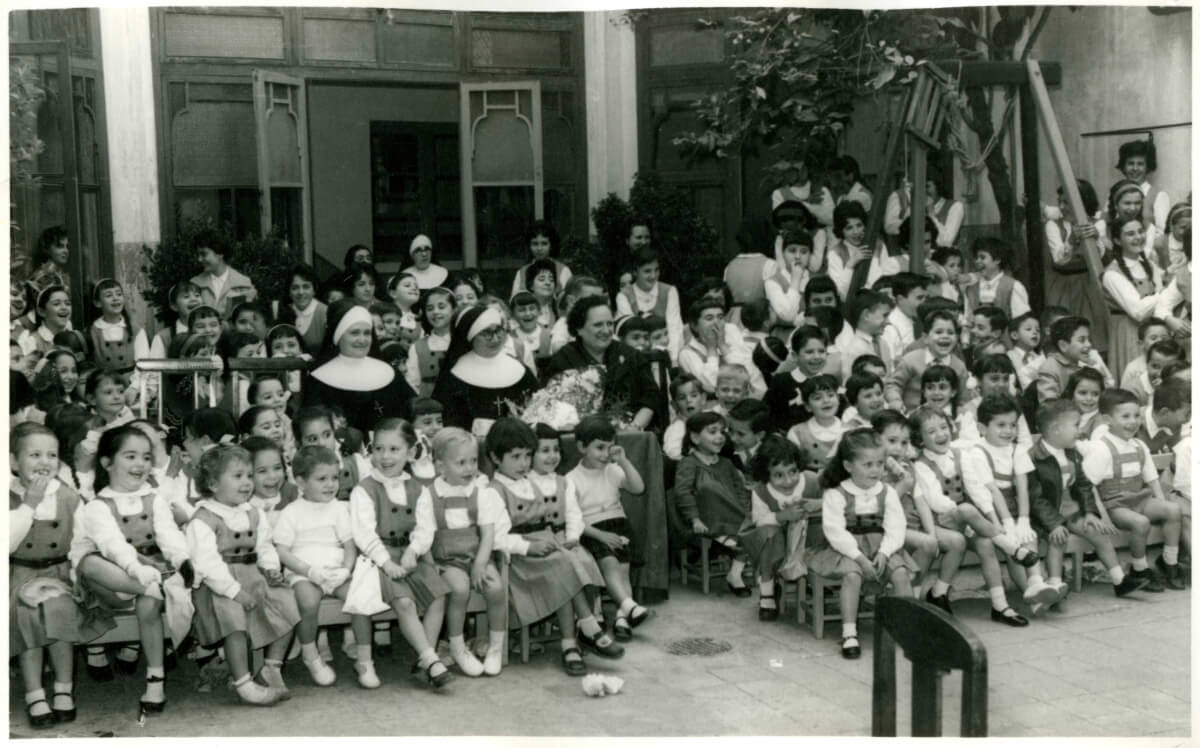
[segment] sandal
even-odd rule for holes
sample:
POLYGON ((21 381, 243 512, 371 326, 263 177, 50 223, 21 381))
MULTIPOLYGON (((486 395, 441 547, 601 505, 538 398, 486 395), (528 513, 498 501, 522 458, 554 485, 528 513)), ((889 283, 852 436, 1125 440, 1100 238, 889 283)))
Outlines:
POLYGON ((70 707, 65 709, 58 708, 52 704, 52 713, 59 723, 68 723, 75 720, 77 710, 73 698, 73 684, 72 688, 64 692, 56 689, 52 697, 55 702, 62 696, 70 701, 70 707))
POLYGON ((587 668, 579 648, 572 647, 562 651, 561 658, 563 667, 566 673, 571 676, 576 677, 582 676, 586 674, 587 668))
POLYGON ((616 659, 622 658, 625 652, 624 648, 617 644, 602 631, 599 635, 593 638, 586 635, 581 632, 577 634, 577 640, 583 649, 605 658, 616 659))
POLYGON ((624 617, 618 617, 614 623, 613 628, 613 637, 619 642, 627 642, 631 641, 633 635, 629 620, 624 617))
POLYGON ((38 729, 44 729, 55 725, 57 720, 53 710, 46 712, 45 714, 35 715, 32 712, 33 707, 39 704, 50 705, 45 699, 41 699, 26 705, 27 716, 31 728, 38 729))
MULTIPOLYGON (((143 713, 162 713, 167 703, 165 696, 162 702, 153 702, 142 699, 139 700, 140 707, 143 713)), ((146 676, 147 683, 164 683, 166 678, 158 676, 146 676)))
POLYGON ((1003 611, 998 611, 993 607, 991 611, 991 619, 996 622, 1002 623, 1014 627, 1021 627, 1028 626, 1029 621, 1010 606, 1005 608, 1003 611))
POLYGON ((861 654, 861 648, 857 636, 849 636, 842 639, 841 653, 844 659, 858 659, 861 654))

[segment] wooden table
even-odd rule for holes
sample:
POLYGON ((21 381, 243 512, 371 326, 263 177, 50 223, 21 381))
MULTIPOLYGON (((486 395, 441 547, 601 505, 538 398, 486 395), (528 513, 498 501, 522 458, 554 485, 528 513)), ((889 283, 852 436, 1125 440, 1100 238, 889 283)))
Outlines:
MULTIPOLYGON (((620 432, 616 443, 623 447, 628 458, 641 475, 645 485, 644 493, 636 496, 622 490, 621 501, 634 532, 631 542, 631 580, 638 592, 638 602, 654 602, 667 599, 669 582, 668 521, 663 476, 663 457, 660 445, 653 434, 646 432, 620 432)), ((573 435, 569 434, 562 437, 563 456, 558 473, 565 474, 579 462, 579 452, 573 435)))

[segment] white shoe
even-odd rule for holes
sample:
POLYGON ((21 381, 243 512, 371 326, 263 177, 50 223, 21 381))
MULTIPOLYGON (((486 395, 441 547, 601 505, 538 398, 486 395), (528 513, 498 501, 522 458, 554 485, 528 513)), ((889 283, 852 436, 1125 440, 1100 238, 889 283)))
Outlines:
POLYGON ((365 689, 375 689, 381 687, 381 682, 376 673, 373 661, 356 662, 354 667, 358 677, 359 686, 365 689))
POLYGON ((461 650, 452 647, 451 652, 452 658, 463 674, 469 677, 479 677, 484 671, 484 666, 465 646, 461 650))
POLYGON ((252 680, 248 680, 235 688, 239 697, 243 702, 254 705, 267 706, 277 703, 281 700, 282 696, 276 689, 258 684, 252 680))
POLYGON ((502 668, 503 656, 503 650, 499 647, 489 648, 486 654, 483 664, 483 673, 488 676, 495 676, 500 674, 502 668))
POLYGON ((1065 600, 1069 594, 1070 588, 1068 584, 1064 582, 1059 582, 1052 586, 1058 596, 1056 603, 1065 600))
POLYGON ((1044 582, 1030 583, 1024 592, 1023 597, 1026 603, 1032 605, 1038 603, 1044 606, 1049 605, 1055 602, 1059 599, 1058 592, 1044 582))
POLYGON ((261 669, 259 674, 265 684, 269 687, 280 693, 282 700, 290 697, 290 693, 282 677, 280 669, 276 667, 268 665, 264 665, 261 669))
POLYGON ((308 669, 315 683, 320 686, 331 686, 336 680, 336 673, 326 662, 319 658, 312 660, 305 660, 304 663, 308 669))
POLYGON ((327 630, 321 629, 318 634, 317 643, 318 652, 321 659, 326 662, 331 662, 334 660, 328 638, 327 630))

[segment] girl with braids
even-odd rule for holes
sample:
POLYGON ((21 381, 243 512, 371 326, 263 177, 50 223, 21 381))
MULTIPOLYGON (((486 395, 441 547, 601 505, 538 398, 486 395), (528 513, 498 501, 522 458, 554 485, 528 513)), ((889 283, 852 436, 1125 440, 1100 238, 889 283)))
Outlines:
POLYGON ((1143 214, 1144 202, 1144 195, 1139 185, 1129 180, 1120 180, 1110 188, 1107 209, 1107 224, 1096 226, 1100 231, 1099 241, 1105 252, 1118 252, 1112 233, 1112 224, 1135 218, 1141 220, 1144 231, 1143 244, 1138 248, 1152 261, 1157 262, 1154 253, 1154 246, 1160 232, 1153 223, 1147 222, 1143 214))
POLYGON ((1139 355, 1137 330, 1140 322, 1153 314, 1161 291, 1161 270, 1147 259, 1144 253, 1146 234, 1142 219, 1138 217, 1118 218, 1110 224, 1109 229, 1114 248, 1101 279, 1103 288, 1110 306, 1110 320, 1108 362, 1110 371, 1123 371, 1127 363, 1139 355))

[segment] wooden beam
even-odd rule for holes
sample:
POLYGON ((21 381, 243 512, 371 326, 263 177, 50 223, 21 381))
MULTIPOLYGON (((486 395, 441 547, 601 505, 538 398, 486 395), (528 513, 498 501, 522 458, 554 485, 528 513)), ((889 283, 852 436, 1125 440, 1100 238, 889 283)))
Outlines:
POLYGON ((926 219, 926 205, 927 195, 926 190, 927 156, 928 150, 922 141, 914 139, 911 143, 912 147, 912 166, 913 170, 909 237, 901 237, 901 241, 907 240, 909 244, 911 273, 924 273, 925 259, 924 227, 926 219))
POLYGON ((1043 241, 1044 234, 1041 218, 1040 176, 1037 134, 1037 116, 1033 94, 1026 87, 1020 94, 1020 122, 1022 139, 1022 164, 1024 179, 1024 205, 1025 241, 1028 276, 1026 283, 1030 296, 1030 301, 1034 309, 1042 309, 1045 301, 1047 273, 1043 241))
MULTIPOLYGON (((941 68, 952 73, 958 71, 961 64, 961 83, 962 87, 1005 85, 1025 85, 1028 81, 1028 71, 1027 64, 1019 61, 995 61, 973 60, 966 61, 948 60, 935 63, 941 68)), ((1059 85, 1062 80, 1062 68, 1059 62, 1039 62, 1041 73, 1047 85, 1059 85)))
MULTIPOLYGON (((1084 208, 1064 141, 1055 117, 1041 69, 1037 61, 1029 59, 1026 64, 1028 72, 1028 90, 1037 109, 1041 125, 1049 143, 1052 156, 1055 162, 1060 182, 1068 199, 1072 213, 1078 220, 1088 221, 1088 215, 1084 208)), ((1081 240, 1080 247, 1094 282, 1101 288, 1101 275, 1103 271, 1098 247, 1094 238, 1089 237, 1081 240)))

